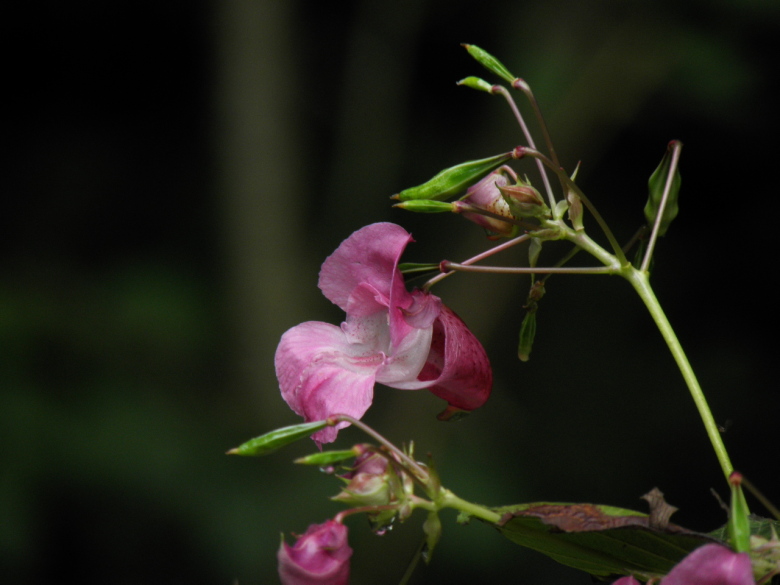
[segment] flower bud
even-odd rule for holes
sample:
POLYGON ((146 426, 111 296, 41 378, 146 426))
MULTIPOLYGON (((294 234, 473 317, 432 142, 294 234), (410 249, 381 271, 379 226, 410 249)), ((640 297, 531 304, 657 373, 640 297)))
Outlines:
POLYGON ((356 507, 377 507, 396 506, 390 509, 382 509, 368 515, 374 529, 378 531, 392 524, 395 519, 405 520, 411 512, 411 508, 404 514, 407 497, 414 489, 412 478, 401 472, 397 473, 385 455, 372 451, 367 451, 356 458, 353 468, 341 477, 347 484, 339 494, 331 499, 356 507))
POLYGON ((279 576, 283 585, 346 585, 349 581, 350 566, 349 560, 353 552, 347 541, 347 527, 332 519, 320 525, 311 525, 292 547, 283 541, 277 554, 279 576))
POLYGON ((367 452, 357 458, 351 471, 341 476, 343 480, 348 481, 347 485, 333 500, 340 501, 352 506, 381 506, 389 504, 391 500, 390 483, 388 476, 392 471, 388 472, 388 460, 380 454, 373 452, 367 452))
POLYGON ((519 181, 516 185, 506 186, 500 186, 499 189, 514 216, 520 218, 546 218, 550 217, 550 211, 548 207, 537 190, 529 184, 519 181))
MULTIPOLYGON (((461 201, 467 203, 503 217, 514 219, 509 205, 502 195, 501 188, 509 185, 509 179, 518 180, 514 172, 509 166, 503 166, 485 177, 475 184, 468 188, 467 193, 461 201)), ((485 229, 492 240, 500 237, 514 237, 520 228, 513 224, 491 217, 477 213, 464 211, 461 215, 485 229)))
POLYGON ((658 235, 664 235, 671 223, 679 212, 678 199, 681 183, 681 177, 676 164, 677 159, 675 155, 679 156, 679 150, 683 145, 678 141, 671 141, 661 162, 648 180, 649 194, 648 200, 644 210, 645 218, 650 226, 654 224, 660 208, 669 173, 674 172, 666 203, 660 221, 658 235))

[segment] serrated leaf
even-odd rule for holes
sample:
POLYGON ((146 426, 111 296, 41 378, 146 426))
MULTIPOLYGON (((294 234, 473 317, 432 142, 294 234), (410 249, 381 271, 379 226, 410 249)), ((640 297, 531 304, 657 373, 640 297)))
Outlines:
POLYGON ((696 533, 672 524, 662 529, 649 527, 649 515, 629 510, 591 504, 532 503, 494 509, 505 516, 497 525, 500 532, 513 542, 540 552, 563 564, 600 576, 632 574, 646 578, 661 577, 690 552, 700 546, 717 540, 707 535, 696 533))

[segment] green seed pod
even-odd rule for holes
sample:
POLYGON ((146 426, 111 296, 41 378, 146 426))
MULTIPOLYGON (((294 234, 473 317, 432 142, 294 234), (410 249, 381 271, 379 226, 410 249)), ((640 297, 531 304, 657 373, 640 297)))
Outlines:
POLYGON ((404 201, 393 206, 399 208, 420 213, 434 213, 453 212, 453 204, 441 201, 422 199, 414 199, 412 200, 404 201))
POLYGON ((392 199, 403 201, 423 199, 441 201, 453 196, 515 156, 515 151, 479 160, 465 162, 441 171, 427 182, 412 188, 408 188, 393 196, 392 199))
POLYGON ((474 76, 470 76, 461 80, 457 82, 457 85, 462 85, 470 88, 489 93, 492 93, 492 88, 493 86, 486 81, 480 78, 474 76))
POLYGON ((660 220, 658 235, 664 235, 671 223, 678 213, 678 196, 681 184, 681 177, 676 163, 675 152, 679 153, 682 144, 678 141, 671 141, 661 162, 648 181, 649 197, 644 210, 645 217, 650 227, 655 223, 662 201, 664 191, 669 173, 673 171, 673 178, 663 213, 660 220), (674 158, 674 169, 672 167, 674 158))
POLYGON ((487 69, 511 84, 517 77, 510 73, 506 67, 501 62, 486 51, 475 45, 463 44, 462 46, 467 50, 472 57, 487 69))

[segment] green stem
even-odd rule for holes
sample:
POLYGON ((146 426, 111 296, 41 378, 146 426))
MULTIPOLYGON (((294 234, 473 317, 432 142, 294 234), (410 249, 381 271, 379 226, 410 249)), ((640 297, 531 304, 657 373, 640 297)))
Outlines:
POLYGON ((500 521, 501 515, 483 506, 469 502, 460 498, 450 491, 446 489, 442 488, 437 503, 439 508, 447 507, 456 509, 460 511, 495 524, 500 521))
POLYGON ((621 265, 619 260, 581 232, 562 226, 562 232, 565 238, 590 253, 604 264, 615 269, 613 273, 618 273, 629 281, 644 303, 671 352, 690 392, 727 481, 733 469, 729 456, 705 396, 687 357, 650 284, 648 273, 637 269, 627 263, 621 265))
POLYGON ((680 370, 704 424, 708 436, 727 480, 732 472, 733 468, 722 438, 700 385, 681 345, 650 285, 648 273, 629 267, 622 275, 630 282, 646 306, 668 346, 680 370))

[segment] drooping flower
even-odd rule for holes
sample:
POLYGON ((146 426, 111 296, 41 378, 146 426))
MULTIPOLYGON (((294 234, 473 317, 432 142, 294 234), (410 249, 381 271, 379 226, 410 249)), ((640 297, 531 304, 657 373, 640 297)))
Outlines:
MULTIPOLYGON (((722 545, 712 543, 698 548, 689 554, 679 563, 661 580, 660 585, 755 585, 750 558, 747 553, 737 553, 722 545)), ((638 580, 632 576, 626 576, 615 581, 612 585, 640 585, 638 580)))
POLYGON ((350 566, 349 560, 353 552, 347 541, 347 527, 333 519, 319 525, 311 525, 303 535, 299 536, 297 541, 292 547, 283 541, 277 553, 278 571, 282 585, 346 585, 349 581, 350 566))
MULTIPOLYGON (((334 414, 345 414, 361 418, 372 402, 374 384, 378 382, 392 388, 412 390, 426 388, 449 403, 445 418, 455 412, 472 410, 484 404, 491 391, 492 373, 484 349, 462 321, 433 294, 417 290, 408 292, 397 263, 412 236, 398 225, 387 223, 377 223, 362 228, 347 238, 323 264, 318 284, 325 296, 346 312, 346 320, 340 327, 320 322, 305 322, 290 329, 282 337, 275 356, 276 371, 283 397, 290 407, 307 421, 322 420, 334 414)), ((339 429, 348 425, 343 422, 314 434, 312 438, 320 444, 334 441, 339 429)))

